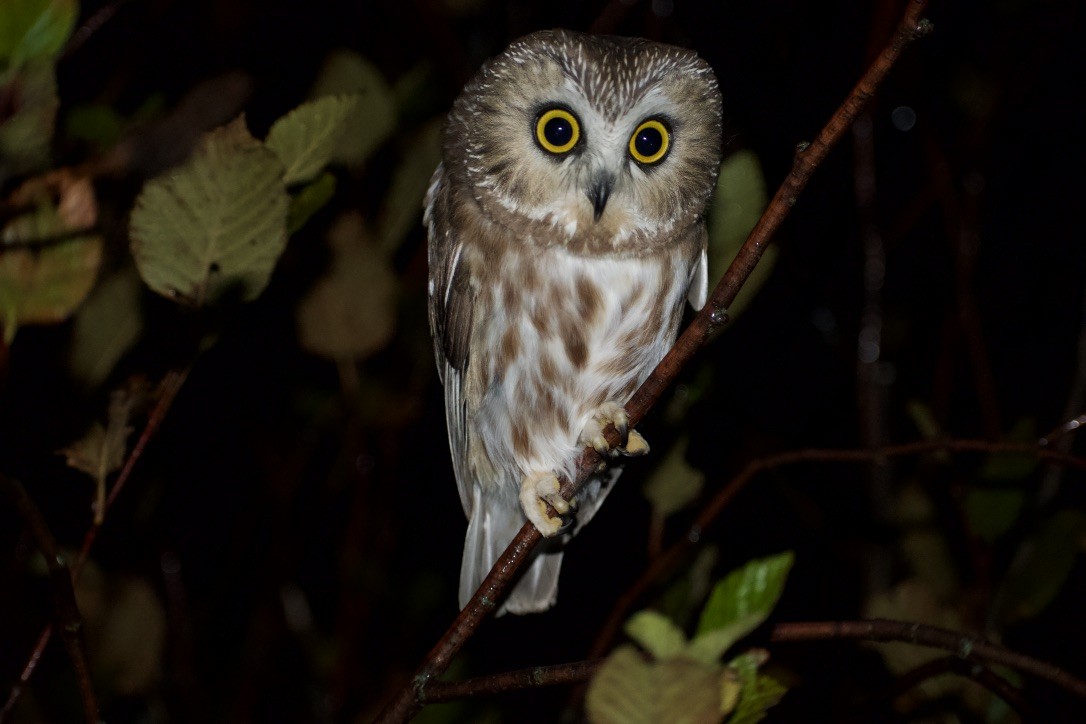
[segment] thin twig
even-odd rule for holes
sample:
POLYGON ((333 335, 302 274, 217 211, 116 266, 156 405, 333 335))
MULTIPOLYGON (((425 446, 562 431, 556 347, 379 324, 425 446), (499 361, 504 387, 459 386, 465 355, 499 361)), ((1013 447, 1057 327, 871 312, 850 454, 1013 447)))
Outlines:
POLYGON ((651 564, 617 600, 588 654, 590 658, 599 656, 608 649, 632 607, 655 581, 660 580, 683 560, 688 551, 700 541, 705 530, 709 528, 737 495, 759 474, 785 466, 812 462, 825 463, 830 462, 859 464, 876 462, 894 458, 938 452, 963 452, 1015 454, 1028 455, 1051 463, 1086 471, 1086 459, 1027 444, 991 442, 984 440, 925 440, 872 450, 857 449, 853 450, 809 449, 784 452, 752 460, 714 495, 685 533, 651 564))
POLYGON ((962 660, 984 664, 1001 665, 1042 679, 1058 686, 1079 698, 1086 698, 1086 682, 1057 666, 1005 648, 982 638, 919 623, 874 619, 874 620, 779 623, 773 627, 769 640, 777 643, 824 640, 898 641, 953 652, 962 660))
MULTIPOLYGON (((72 581, 72 576, 56 541, 43 516, 20 482, 0 473, 0 485, 21 514, 46 562, 52 584, 56 622, 59 626, 64 644, 74 669, 81 695, 85 719, 90 724, 98 724, 98 708, 85 649, 83 624, 76 601, 72 581)), ((15 702, 13 697, 0 713, 1 718, 15 702)), ((26 682, 20 678, 19 690, 26 682)))
POLYGON ((480 677, 458 682, 433 681, 424 690, 425 704, 432 704, 505 692, 556 685, 585 682, 594 675, 604 660, 594 659, 557 665, 536 667, 480 677))
MULTIPOLYGON (((71 580, 77 580, 89 557, 89 553, 104 522, 106 512, 111 508, 144 452, 149 441, 158 430, 184 382, 191 367, 168 371, 161 384, 159 399, 149 415, 140 436, 129 455, 106 501, 99 520, 93 521, 85 535, 79 555, 71 570, 71 580)), ((0 712, 0 723, 14 706, 33 674, 53 634, 54 626, 51 622, 43 628, 36 644, 0 712)))
MULTIPOLYGON (((706 342, 729 321, 727 310, 757 263, 771 239, 789 213, 814 172, 875 92, 904 49, 914 40, 932 30, 930 22, 920 17, 927 4, 926 0, 911 0, 893 37, 812 143, 801 145, 797 150, 791 170, 703 309, 695 317, 676 343, 625 406, 631 428, 641 420, 683 367, 706 342)), ((427 684, 445 671, 453 657, 486 617, 492 613, 542 537, 532 523, 526 523, 496 563, 471 599, 428 655, 410 683, 396 694, 377 717, 380 722, 405 721, 420 709, 427 684)), ((563 482, 562 493, 567 500, 572 498, 601 462, 600 456, 589 447, 580 456, 575 480, 563 482)), ((617 432, 610 426, 605 434, 613 446, 619 442, 617 432)))

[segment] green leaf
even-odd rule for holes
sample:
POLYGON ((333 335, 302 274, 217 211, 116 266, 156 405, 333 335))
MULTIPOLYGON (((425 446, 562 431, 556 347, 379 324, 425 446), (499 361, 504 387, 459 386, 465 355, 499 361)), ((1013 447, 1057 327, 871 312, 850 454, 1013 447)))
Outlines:
POLYGON ((77 0, 0 0, 0 68, 19 65, 30 60, 53 58, 60 52, 74 28, 79 9, 77 0))
POLYGON ((1010 530, 1018 518, 1025 500, 1025 494, 1022 490, 1010 489, 973 489, 965 496, 964 511, 970 530, 982 540, 991 543, 1010 530))
POLYGON ((69 360, 73 377, 88 387, 96 387, 106 380, 120 359, 138 339, 143 322, 140 300, 142 283, 134 267, 128 266, 114 274, 100 284, 75 314, 69 360))
MULTIPOLYGON (((93 286, 102 257, 103 238, 95 234, 67 235, 93 224, 97 211, 90 182, 84 179, 62 189, 59 209, 48 197, 28 192, 37 198, 35 210, 11 221, 0 232, 0 322, 6 343, 10 344, 19 326, 27 324, 51 324, 66 320, 85 298, 93 286), (27 244, 18 248, 3 248, 12 244, 27 244)), ((21 189, 12 197, 16 202, 23 194, 21 189)))
POLYGON ((329 231, 329 240, 333 253, 331 267, 298 306, 296 317, 298 335, 302 346, 314 353, 336 361, 362 359, 383 348, 391 338, 395 328, 395 308, 397 279, 388 260, 370 240, 360 214, 353 213, 342 216, 329 231))
POLYGON ((689 657, 707 664, 717 662, 723 654, 739 640, 756 628, 765 620, 766 616, 758 613, 749 613, 735 619, 720 627, 698 633, 689 644, 685 653, 689 657))
POLYGON ((340 95, 322 97, 299 106, 275 122, 271 128, 265 142, 267 147, 276 153, 286 170, 284 180, 287 185, 308 181, 317 175, 329 162, 348 126, 348 119, 357 114, 360 103, 360 95, 340 95))
POLYGON ((731 573, 714 587, 703 611, 697 630, 699 636, 715 630, 729 628, 735 631, 743 630, 737 638, 749 633, 767 618, 780 597, 789 571, 794 561, 794 554, 790 551, 777 555, 752 561, 731 573))
POLYGON ((680 628, 664 615, 652 610, 643 610, 633 615, 627 622, 624 629, 627 634, 657 659, 663 659, 673 657, 682 653, 686 647, 686 637, 680 628))
POLYGON ((1058 511, 1043 523, 1037 535, 1027 543, 1014 562, 996 598, 998 605, 994 617, 1001 627, 1015 621, 1034 617, 1044 610, 1060 592, 1075 566, 1086 542, 1086 513, 1077 510, 1065 509, 1058 511))
POLYGON ((685 724, 700 724, 721 721, 719 683, 722 669, 680 658, 648 663, 632 646, 621 646, 609 656, 590 683, 586 699, 586 710, 590 721, 599 724, 656 724, 664 721, 685 724))
POLYGON ((411 229, 421 226, 423 200, 434 172, 441 159, 440 132, 443 120, 435 119, 426 125, 405 144, 406 151, 395 171, 388 191, 384 198, 377 224, 377 235, 382 248, 389 254, 396 249, 411 229))
POLYGON ((685 455, 689 444, 689 435, 684 435, 674 444, 655 469, 646 482, 643 489, 644 494, 652 506, 654 516, 665 518, 682 509, 698 498, 702 490, 705 477, 704 473, 686 463, 685 455))
MULTIPOLYGON (((718 180, 710 205, 708 229, 708 254, 710 289, 714 286, 736 255, 765 208, 768 200, 762 171, 757 157, 752 151, 744 150, 733 154, 723 161, 718 180)), ((767 280, 776 262, 777 250, 776 245, 770 245, 765 250, 761 259, 728 311, 732 319, 736 318, 767 280)))
POLYGON ((126 119, 112 107, 104 104, 87 104, 74 107, 66 111, 63 122, 65 135, 70 138, 87 141, 100 149, 107 149, 116 144, 123 136, 126 125, 126 119))
POLYGON ((754 724, 765 718, 768 709, 777 704, 787 692, 787 687, 771 677, 758 672, 759 667, 766 661, 767 657, 763 652, 743 654, 729 662, 729 668, 737 673, 742 683, 741 692, 738 703, 728 720, 728 724, 754 724))
POLYGON ((388 138, 394 130, 397 118, 395 99, 386 81, 376 66, 351 50, 339 49, 329 53, 309 96, 315 98, 332 95, 355 94, 361 97, 355 113, 350 114, 346 121, 347 129, 340 137, 330 160, 350 165, 359 165, 365 162, 388 138))
POLYGON ((0 73, 0 98, 4 98, 7 108, 0 115, 0 184, 8 177, 42 169, 48 165, 57 109, 59 105, 54 68, 50 61, 37 61, 0 73))
POLYGON ((206 135, 187 164, 147 183, 137 198, 130 225, 131 247, 141 276, 151 289, 164 296, 198 306, 219 298, 227 290, 239 287, 245 299, 253 299, 263 291, 286 244, 286 219, 289 201, 283 182, 283 168, 277 157, 249 134, 243 117, 206 135))
POLYGON ((288 234, 292 234, 301 229, 315 213, 325 206, 334 195, 336 188, 336 178, 332 173, 325 172, 311 182, 305 185, 291 196, 287 222, 288 234))

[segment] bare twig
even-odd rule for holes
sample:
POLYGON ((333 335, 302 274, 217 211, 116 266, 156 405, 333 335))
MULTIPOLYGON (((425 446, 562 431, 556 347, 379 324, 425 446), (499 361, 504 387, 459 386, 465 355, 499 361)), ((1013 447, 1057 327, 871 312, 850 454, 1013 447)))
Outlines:
POLYGON ((1054 665, 1010 650, 982 638, 918 623, 875 619, 856 621, 781 623, 773 627, 770 640, 778 643, 823 640, 899 641, 953 652, 961 660, 978 663, 1002 665, 1047 681, 1081 698, 1086 698, 1086 682, 1054 665))
MULTIPOLYGON (((931 23, 920 17, 927 4, 925 0, 910 0, 903 19, 890 41, 812 143, 801 145, 797 150, 791 170, 708 301, 653 372, 633 395, 625 407, 631 427, 640 421, 690 358, 729 321, 727 311, 775 233, 789 213, 815 170, 873 95, 906 46, 931 30, 931 23)), ((542 537, 533 525, 527 522, 496 563, 472 598, 428 655, 410 683, 397 693, 378 716, 378 722, 405 721, 419 709, 429 682, 445 671, 452 657, 494 609, 542 537)), ((572 498, 600 463, 600 457, 594 450, 586 449, 579 458, 576 480, 563 482, 562 493, 567 500, 572 498)), ((617 432, 609 426, 607 436, 612 445, 619 443, 617 432)))
POLYGON ((926 440, 871 450, 849 450, 809 449, 784 452, 752 460, 714 495, 685 533, 662 554, 656 558, 631 587, 618 598, 589 652, 590 658, 599 656, 608 649, 633 605, 655 581, 659 580, 683 560, 687 552, 699 542, 704 531, 709 528, 737 495, 759 474, 785 466, 813 462, 831 462, 861 464, 935 452, 1024 454, 1067 467, 1086 471, 1086 460, 1029 444, 1003 443, 980 440, 926 440))
POLYGON ((424 690, 424 705, 538 687, 584 682, 590 679, 604 662, 602 658, 557 665, 536 667, 475 678, 459 682, 432 681, 424 690))
MULTIPOLYGON (((159 399, 149 415, 141 435, 129 455, 105 503, 104 510, 99 511, 102 518, 93 522, 86 532, 78 558, 72 567, 71 580, 77 579, 88 559, 90 551, 104 522, 105 513, 111 508, 144 452, 149 441, 158 430, 185 380, 190 368, 170 370, 161 383, 159 399)), ((0 713, 0 723, 14 706, 32 675, 53 634, 54 627, 51 622, 44 627, 33 650, 0 713)))
MULTIPOLYGON (((42 515, 20 482, 0 473, 0 485, 21 514, 46 562, 53 588, 56 621, 60 627, 61 635, 75 671, 81 695, 85 719, 90 724, 98 724, 98 707, 86 654, 83 636, 83 625, 74 594, 71 574, 54 537, 42 515)), ((4 716, 15 702, 14 690, 13 695, 0 713, 0 717, 4 716)), ((26 681, 21 678, 16 690, 20 690, 26 681)))

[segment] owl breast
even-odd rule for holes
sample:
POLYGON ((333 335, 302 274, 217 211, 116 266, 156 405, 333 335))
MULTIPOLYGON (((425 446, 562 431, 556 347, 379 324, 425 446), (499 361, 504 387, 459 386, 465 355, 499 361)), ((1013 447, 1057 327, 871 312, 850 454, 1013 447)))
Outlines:
POLYGON ((499 281, 484 290, 470 348, 481 352, 468 366, 468 385, 481 393, 481 403, 469 426, 469 461, 477 480, 515 488, 528 470, 553 470, 569 476, 582 446, 577 439, 592 414, 604 401, 626 401, 666 352, 674 338, 698 248, 677 245, 654 256, 634 258, 581 257, 557 246, 542 250, 520 247, 507 252, 488 276, 499 281))

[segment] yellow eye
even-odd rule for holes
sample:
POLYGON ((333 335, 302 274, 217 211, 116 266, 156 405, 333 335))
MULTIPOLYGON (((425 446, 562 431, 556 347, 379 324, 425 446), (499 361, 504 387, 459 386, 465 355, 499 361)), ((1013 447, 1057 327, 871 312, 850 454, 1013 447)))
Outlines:
POLYGON ((645 121, 639 125, 629 140, 629 152, 631 157, 639 163, 647 165, 658 163, 667 155, 670 144, 670 134, 666 125, 659 120, 651 119, 645 121))
POLYGON ((580 138, 580 126, 576 117, 569 111, 562 108, 552 108, 541 113, 537 120, 535 128, 537 142, 545 150, 554 154, 564 154, 572 150, 577 144, 580 138))

